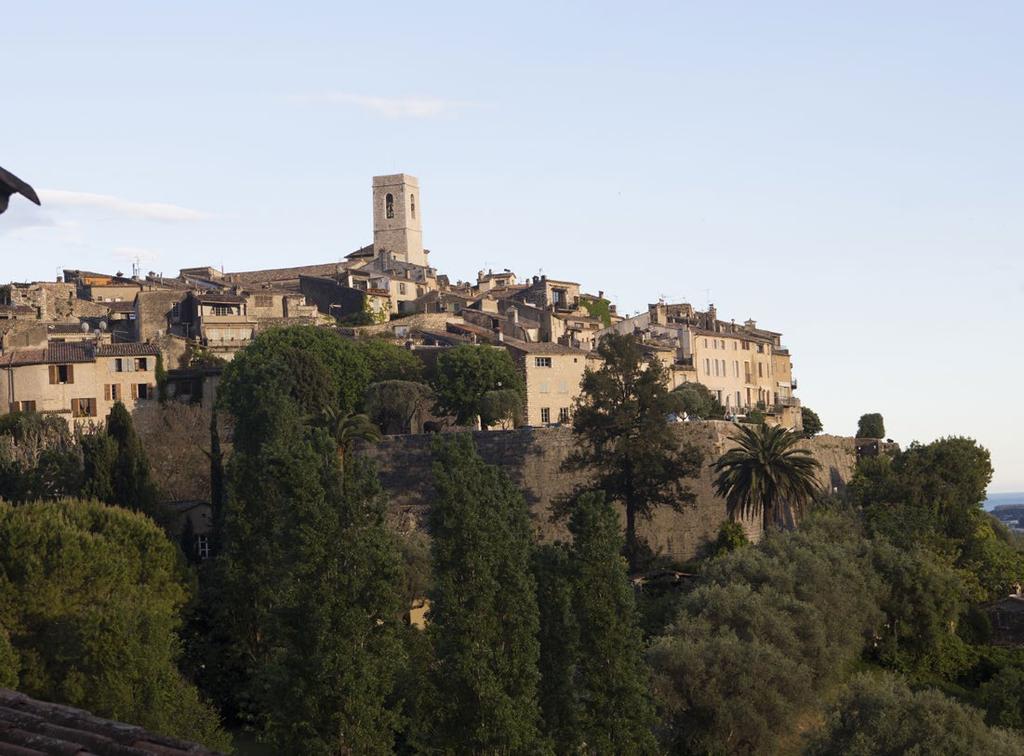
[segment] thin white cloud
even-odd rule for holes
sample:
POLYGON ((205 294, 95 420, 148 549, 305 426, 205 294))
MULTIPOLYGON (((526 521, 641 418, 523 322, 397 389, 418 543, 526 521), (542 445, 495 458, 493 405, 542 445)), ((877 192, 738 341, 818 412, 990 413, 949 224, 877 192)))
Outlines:
POLYGON ((321 93, 295 96, 293 100, 305 103, 341 104, 354 106, 388 118, 414 118, 418 119, 438 117, 474 105, 470 102, 431 97, 390 97, 372 96, 341 92, 325 92, 321 93))
POLYGON ((197 221, 210 217, 207 213, 173 204, 132 201, 110 195, 82 192, 43 189, 39 193, 43 206, 63 206, 96 208, 126 216, 160 221, 177 222, 197 221))

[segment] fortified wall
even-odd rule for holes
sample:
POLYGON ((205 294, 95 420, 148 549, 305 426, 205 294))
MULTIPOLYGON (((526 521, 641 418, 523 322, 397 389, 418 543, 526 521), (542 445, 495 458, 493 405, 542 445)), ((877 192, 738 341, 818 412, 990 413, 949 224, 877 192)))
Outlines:
MULTIPOLYGON (((486 462, 500 466, 523 491, 530 508, 535 530, 540 540, 548 541, 567 537, 566 525, 550 521, 551 505, 556 498, 572 490, 583 476, 561 472, 560 466, 573 448, 572 431, 567 427, 473 432, 478 451, 486 462)), ((650 520, 638 519, 638 531, 655 550, 678 561, 694 558, 703 546, 716 537, 720 525, 726 518, 725 502, 713 493, 711 464, 733 445, 729 438, 735 425, 722 421, 681 423, 675 428, 681 443, 694 443, 704 452, 705 465, 700 477, 688 482, 697 499, 678 513, 666 507, 658 509, 650 520)), ((378 444, 360 449, 378 463, 382 485, 390 497, 392 521, 403 533, 423 528, 428 507, 433 496, 431 444, 435 436, 431 434, 387 436, 378 444)), ((856 457, 854 438, 824 435, 801 442, 821 464, 819 483, 825 490, 843 487, 852 474, 856 457)), ((751 540, 760 539, 761 521, 743 522, 751 540)))

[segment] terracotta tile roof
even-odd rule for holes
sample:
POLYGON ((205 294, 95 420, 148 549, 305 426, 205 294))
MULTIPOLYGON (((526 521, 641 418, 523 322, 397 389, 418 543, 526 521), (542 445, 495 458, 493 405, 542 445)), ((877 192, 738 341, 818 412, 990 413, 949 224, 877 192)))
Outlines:
POLYGON ((118 302, 103 302, 99 303, 106 307, 112 312, 130 312, 134 311, 134 301, 124 301, 118 302))
POLYGON ((95 346, 88 342, 51 342, 47 345, 45 362, 50 363, 74 363, 91 362, 95 360, 95 346))
POLYGON ((44 756, 48 754, 120 754, 127 756, 144 756, 150 754, 165 756, 214 756, 216 753, 197 744, 149 732, 140 727, 97 717, 84 710, 36 700, 15 691, 0 688, 0 753, 24 756, 44 756))
POLYGON ((503 343, 508 348, 531 354, 560 354, 585 355, 586 351, 572 347, 556 343, 544 342, 527 342, 512 338, 506 337, 503 343))
POLYGON ((98 346, 92 342, 50 342, 45 349, 20 349, 12 350, 0 356, 0 366, 7 367, 36 364, 60 364, 94 362, 97 357, 139 356, 155 356, 159 354, 159 349, 153 345, 138 343, 103 344, 98 346))
POLYGON ((202 303, 220 303, 241 304, 247 301, 245 297, 238 295, 229 293, 211 292, 197 293, 193 292, 192 296, 202 303))
POLYGON ((155 356, 160 353, 157 347, 149 344, 141 343, 117 343, 113 344, 100 345, 97 349, 96 357, 140 356, 155 356))

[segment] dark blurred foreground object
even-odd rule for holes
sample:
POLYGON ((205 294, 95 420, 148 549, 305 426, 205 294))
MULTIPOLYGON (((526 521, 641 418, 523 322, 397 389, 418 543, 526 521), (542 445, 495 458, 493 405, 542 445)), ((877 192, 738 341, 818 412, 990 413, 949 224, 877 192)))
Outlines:
POLYGON ((37 205, 41 204, 37 194, 31 186, 0 166, 0 215, 7 209, 11 195, 17 193, 22 195, 37 205))

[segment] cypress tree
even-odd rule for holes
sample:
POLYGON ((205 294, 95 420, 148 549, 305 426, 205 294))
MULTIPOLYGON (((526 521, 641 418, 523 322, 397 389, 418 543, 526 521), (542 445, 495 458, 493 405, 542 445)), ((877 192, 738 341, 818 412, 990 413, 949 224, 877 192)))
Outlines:
POLYGON ((436 658, 434 684, 436 691, 428 717, 426 739, 441 752, 476 753, 535 753, 544 749, 538 733, 538 612, 534 579, 530 571, 531 540, 528 511, 523 497, 502 471, 481 461, 468 434, 446 441, 439 437, 433 442, 436 496, 429 517, 435 585, 431 598, 428 631, 434 643, 436 658))
POLYGON ((573 607, 579 630, 577 690, 580 700, 580 732, 586 750, 595 753, 642 754, 658 752, 652 731, 655 715, 648 693, 648 671, 644 662, 642 635, 637 622, 634 593, 629 581, 626 562, 621 556, 622 540, 618 515, 598 492, 580 496, 568 524, 574 539, 569 560, 573 584, 573 607))
POLYGON ((159 517, 158 504, 158 493, 155 485, 151 479, 148 461, 140 440, 135 432, 131 416, 122 402, 116 402, 107 418, 107 434, 117 443, 117 455, 113 471, 113 486, 114 502, 126 508, 143 512, 155 518, 159 517))
POLYGON ((374 470, 360 459, 352 460, 344 486, 337 445, 325 429, 310 426, 311 416, 292 394, 279 390, 287 366, 272 360, 268 362, 252 358, 239 365, 246 370, 226 375, 222 399, 235 420, 234 450, 227 468, 228 494, 224 509, 221 552, 217 557, 208 601, 216 636, 206 659, 216 668, 206 681, 234 720, 253 724, 278 753, 391 753, 398 721, 389 706, 397 666, 403 662, 399 639, 402 577, 398 549, 384 525, 384 510, 374 470))
POLYGON ((574 582, 571 575, 569 550, 565 544, 557 543, 539 546, 533 554, 533 570, 537 582, 540 628, 538 636, 540 645, 539 667, 541 674, 539 693, 544 735, 549 739, 557 753, 577 753, 581 742, 579 698, 576 693, 580 630, 574 612, 574 582))

